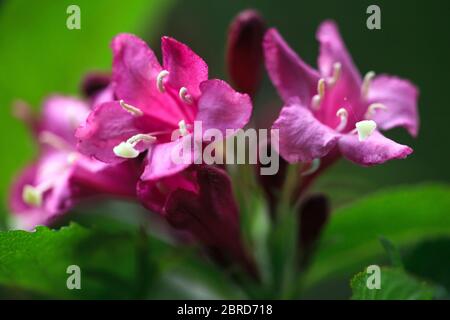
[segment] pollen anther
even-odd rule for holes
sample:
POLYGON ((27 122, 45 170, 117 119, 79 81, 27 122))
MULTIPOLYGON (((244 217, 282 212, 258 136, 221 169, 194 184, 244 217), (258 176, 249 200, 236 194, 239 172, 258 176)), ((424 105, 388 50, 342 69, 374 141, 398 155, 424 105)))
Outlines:
POLYGON ((166 76, 169 75, 169 71, 165 70, 162 70, 158 75, 156 81, 157 88, 159 92, 164 93, 165 91, 165 89, 163 81, 166 76))
POLYGON ((143 112, 138 108, 131 105, 127 104, 122 100, 119 101, 121 107, 126 111, 135 116, 142 116, 143 114, 143 112))
POLYGON ((140 152, 134 147, 140 142, 152 143, 156 141, 156 137, 153 136, 148 134, 136 134, 130 138, 126 141, 122 142, 118 145, 113 148, 113 151, 115 155, 119 157, 128 159, 135 158, 139 155, 140 152))
POLYGON ((355 124, 357 133, 358 133, 358 138, 360 142, 364 141, 370 137, 373 133, 376 130, 377 126, 376 122, 372 120, 365 120, 358 122, 355 124))
POLYGON ((179 91, 179 96, 181 100, 187 104, 192 104, 192 98, 190 94, 188 94, 188 91, 186 87, 181 87, 179 91))

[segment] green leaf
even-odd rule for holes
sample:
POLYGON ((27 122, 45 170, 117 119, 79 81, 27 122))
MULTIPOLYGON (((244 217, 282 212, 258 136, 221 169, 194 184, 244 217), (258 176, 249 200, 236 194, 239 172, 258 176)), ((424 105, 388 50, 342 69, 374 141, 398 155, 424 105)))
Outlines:
POLYGON ((431 300, 435 292, 434 287, 427 284, 398 269, 386 268, 382 268, 380 273, 381 279, 381 284, 379 289, 369 289, 368 282, 371 283, 370 277, 375 276, 366 272, 362 272, 358 274, 352 279, 351 283, 352 293, 353 291, 352 299, 359 300, 431 300))
POLYGON ((406 253, 403 258, 405 267, 407 271, 438 284, 444 286, 450 293, 450 237, 440 237, 442 238, 430 239, 422 242, 417 245, 406 253))
POLYGON ((391 241, 384 237, 380 237, 380 241, 389 258, 390 262, 392 266, 401 269, 403 269, 403 265, 400 253, 398 249, 391 241))
POLYGON ((121 298, 134 297, 139 283, 136 278, 138 238, 129 234, 121 234, 95 233, 75 224, 57 230, 51 230, 45 227, 38 227, 35 232, 16 231, 0 232, 0 284, 4 286, 21 288, 45 296, 63 298, 96 298, 100 297, 109 298, 121 298), (81 269, 81 290, 69 290, 65 284, 69 275, 66 272, 69 265, 78 265, 81 269))
POLYGON ((16 231, 0 232, 0 295, 9 298, 20 288, 20 292, 29 292, 32 297, 106 299, 155 298, 164 299, 176 297, 186 299, 198 298, 207 299, 240 299, 246 297, 222 269, 202 258, 197 252, 186 246, 172 246, 149 235, 141 229, 138 233, 116 230, 112 232, 101 229, 88 229, 75 224, 56 230, 40 227, 34 232, 16 231), (69 265, 78 265, 81 270, 81 290, 67 290, 66 280, 70 276, 66 272, 69 265))
POLYGON ((380 234, 397 243, 399 247, 409 246, 425 239, 442 235, 450 235, 450 187, 446 185, 421 185, 411 187, 400 187, 382 191, 362 199, 348 206, 337 210, 332 217, 330 223, 325 229, 315 258, 305 279, 305 283, 307 287, 333 276, 349 276, 372 262, 384 252, 378 242, 380 234))

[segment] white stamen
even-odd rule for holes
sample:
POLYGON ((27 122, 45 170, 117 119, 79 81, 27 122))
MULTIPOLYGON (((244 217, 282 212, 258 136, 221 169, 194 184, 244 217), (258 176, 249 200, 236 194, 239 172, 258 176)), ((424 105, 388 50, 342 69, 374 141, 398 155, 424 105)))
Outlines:
POLYGON ((313 97, 312 100, 312 106, 314 110, 318 110, 323 99, 325 95, 325 81, 322 77, 318 82, 317 86, 317 90, 318 94, 313 97))
POLYGON ((119 101, 121 107, 126 111, 135 116, 142 116, 143 114, 143 112, 138 108, 131 105, 127 104, 122 100, 119 101))
POLYGON ((309 169, 302 173, 302 176, 307 176, 312 174, 316 172, 319 168, 321 163, 321 159, 319 158, 315 158, 311 163, 309 169))
POLYGON ((129 159, 138 157, 139 153, 139 151, 135 149, 133 145, 127 142, 121 142, 121 143, 113 148, 113 150, 114 154, 118 157, 129 159))
POLYGON ((74 164, 77 160, 78 158, 78 154, 75 152, 70 153, 67 157, 67 163, 70 165, 74 164))
POLYGON ((134 146, 139 142, 142 141, 149 143, 152 143, 156 141, 156 137, 152 136, 154 135, 146 134, 138 134, 134 136, 127 140, 127 142, 134 146))
POLYGON ((148 134, 138 134, 133 136, 126 141, 122 142, 118 145, 113 148, 113 151, 116 156, 123 158, 129 159, 138 157, 140 153, 135 147, 138 143, 142 141, 148 143, 152 143, 156 141, 156 137, 153 136, 148 134))
POLYGON ((370 86, 372 81, 376 74, 372 71, 371 71, 367 73, 364 78, 361 90, 361 94, 363 98, 367 98, 370 86))
POLYGON ((387 110, 387 108, 384 104, 380 103, 374 103, 369 106, 365 115, 365 118, 368 119, 369 119, 375 115, 377 109, 378 110, 387 110))
POLYGON ((24 186, 23 190, 22 191, 22 198, 25 203, 31 206, 36 207, 40 207, 42 204, 43 198, 43 194, 52 187, 54 183, 50 179, 49 181, 42 183, 37 186, 33 186, 28 184, 24 186))
POLYGON ((372 120, 365 120, 356 123, 356 130, 358 134, 358 137, 360 142, 364 141, 371 136, 374 131, 376 130, 377 126, 376 122, 372 120))
POLYGON ((342 68, 342 64, 339 62, 337 62, 333 64, 333 72, 332 77, 328 80, 328 84, 331 86, 333 86, 336 84, 340 77, 342 68))
POLYGON ((170 74, 169 73, 167 70, 162 70, 158 75, 156 80, 157 90, 158 88, 159 92, 164 93, 165 91, 165 89, 163 81, 166 76, 170 74))
POLYGON ((340 117, 340 122, 338 126, 336 127, 336 131, 339 132, 343 131, 346 128, 348 119, 348 112, 345 108, 341 108, 337 111, 336 116, 340 117))
POLYGON ((192 104, 192 99, 191 95, 188 94, 188 91, 186 87, 181 87, 179 92, 179 96, 181 100, 187 104, 192 104))
POLYGON ((56 149, 61 150, 66 150, 71 149, 67 142, 55 134, 49 131, 42 131, 39 135, 38 139, 42 144, 46 144, 56 149))
POLYGON ((25 185, 22 192, 22 198, 25 203, 31 206, 36 207, 40 207, 42 204, 42 196, 43 192, 38 188, 34 187, 30 185, 25 185))
POLYGON ((187 126, 184 120, 182 120, 178 123, 179 127, 179 131, 182 136, 186 136, 188 134, 187 127, 187 126))

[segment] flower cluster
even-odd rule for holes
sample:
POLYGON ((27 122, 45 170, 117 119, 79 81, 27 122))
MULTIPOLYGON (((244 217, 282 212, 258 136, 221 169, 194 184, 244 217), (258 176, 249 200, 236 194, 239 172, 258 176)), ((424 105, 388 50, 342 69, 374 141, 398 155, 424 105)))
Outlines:
MULTIPOLYGON (((305 163, 309 165, 308 176, 296 189, 303 190, 318 173, 341 156, 365 167, 407 157, 413 150, 384 137, 379 131, 403 125, 414 137, 418 132, 417 89, 408 81, 386 75, 376 76, 372 71, 362 78, 354 65, 334 22, 324 22, 316 35, 320 43, 319 70, 315 70, 299 58, 274 28, 266 31, 263 20, 253 11, 245 11, 235 20, 230 29, 227 58, 231 80, 241 93, 222 80, 208 78, 208 64, 186 45, 170 37, 161 38, 162 63, 144 41, 131 34, 120 34, 112 40, 113 62, 111 75, 90 74, 83 82, 84 100, 62 96, 52 96, 44 101, 41 118, 27 117, 28 125, 39 143, 40 157, 25 169, 12 186, 10 205, 20 228, 31 229, 40 224, 49 225, 80 202, 95 197, 123 198, 141 203, 144 207, 164 218, 170 226, 202 245, 213 258, 224 264, 237 263, 252 276, 258 277, 257 268, 242 239, 239 220, 239 208, 233 194, 233 187, 225 166, 197 164, 194 152, 182 155, 187 160, 176 164, 169 155, 188 142, 199 148, 205 148, 209 141, 192 133, 193 121, 201 121, 203 128, 220 130, 226 139, 230 129, 237 130, 248 125, 252 111, 252 97, 256 94, 261 75, 261 65, 264 60, 269 76, 285 104, 272 126, 279 131, 279 143, 273 144, 285 162, 276 176, 260 179, 270 202, 275 202, 285 176, 288 163, 305 163)), ((325 199, 304 201, 301 217, 308 217, 318 206, 326 221, 325 199)), ((307 247, 316 233, 313 226, 302 235, 301 244, 307 247)), ((277 204, 269 206, 273 212, 277 204)))

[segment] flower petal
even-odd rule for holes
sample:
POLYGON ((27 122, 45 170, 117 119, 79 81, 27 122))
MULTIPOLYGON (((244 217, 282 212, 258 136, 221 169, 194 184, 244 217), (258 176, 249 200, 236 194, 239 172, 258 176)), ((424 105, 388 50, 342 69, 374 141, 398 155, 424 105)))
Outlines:
POLYGON ((306 64, 289 46, 281 36, 276 29, 269 29, 266 34, 264 40, 265 64, 271 79, 285 103, 289 103, 294 98, 300 99, 303 104, 309 106, 312 98, 316 93, 318 81, 320 77, 318 72, 306 64))
MULTIPOLYGON (((168 94, 159 92, 156 85, 156 79, 162 69, 153 51, 147 46, 145 42, 133 35, 127 34, 122 34, 115 37, 112 43, 112 47, 114 56, 113 63, 113 88, 117 99, 121 99, 131 105, 138 107, 146 114, 154 119, 153 123, 157 126, 163 123, 172 127, 176 127, 178 122, 184 115, 180 111, 175 99, 168 94)), ((150 126, 149 130, 154 131, 150 126)))
POLYGON ((162 215, 165 211, 165 207, 168 199, 175 190, 184 190, 195 193, 198 193, 198 188, 193 170, 188 169, 176 174, 172 175, 156 180, 140 180, 137 185, 137 194, 139 199, 145 207, 154 212, 162 215))
POLYGON ((42 115, 39 124, 39 132, 47 131, 62 139, 71 146, 75 146, 76 141, 74 135, 76 128, 83 122, 84 122, 89 112, 89 107, 82 101, 71 97, 59 96, 52 96, 44 101, 42 115))
POLYGON ((194 158, 197 153, 201 157, 201 153, 195 152, 193 135, 188 135, 171 142, 157 144, 148 152, 147 159, 147 163, 144 172, 140 178, 145 181, 150 180, 154 181, 177 173, 182 171, 195 162, 194 158))
POLYGON ((195 53, 186 45, 170 37, 162 37, 162 51, 164 68, 170 72, 167 78, 167 84, 178 91, 182 87, 186 87, 190 95, 196 98, 200 95, 200 83, 208 79, 208 67, 204 60, 195 53))
POLYGON ((279 117, 273 125, 272 129, 279 129, 279 153, 285 160, 291 163, 302 162, 308 162, 317 158, 321 158, 327 154, 336 144, 339 134, 335 133, 333 130, 319 122, 308 109, 297 104, 286 106, 282 109, 279 117))
POLYGON ((351 161, 364 166, 368 166, 380 164, 393 159, 404 159, 414 151, 408 146, 399 144, 385 137, 380 133, 376 131, 370 137, 363 141, 359 141, 358 136, 354 134, 349 134, 342 136, 339 140, 339 148, 344 157, 345 157, 351 161))
POLYGON ((252 110, 252 105, 250 97, 246 94, 241 94, 234 90, 225 82, 221 80, 209 80, 202 83, 200 87, 202 92, 202 94, 198 104, 199 109, 196 120, 202 122, 202 127, 204 131, 208 129, 217 129, 221 131, 225 138, 226 129, 239 129, 244 127, 248 122, 250 118, 252 110))
POLYGON ((418 89, 411 82, 392 76, 384 75, 380 75, 373 80, 370 87, 368 95, 368 100, 372 103, 383 103, 387 108, 387 110, 378 110, 372 118, 373 118, 381 129, 386 130, 396 127, 405 127, 412 136, 417 136, 419 127, 419 119, 417 107, 418 95, 418 89))
POLYGON ((361 76, 352 59, 340 35, 337 25, 332 21, 325 21, 320 25, 316 35, 317 39, 320 43, 320 54, 318 60, 319 69, 322 75, 328 77, 333 75, 333 65, 338 62, 341 63, 342 68, 341 72, 342 82, 351 84, 352 88, 357 89, 358 95, 360 91, 362 81, 361 76))
MULTIPOLYGON (((93 157, 101 161, 109 163, 117 163, 125 160, 116 156, 113 151, 113 148, 133 136, 140 133, 149 133, 147 130, 155 127, 150 125, 152 119, 145 115, 137 117, 124 110, 118 101, 113 102, 107 102, 96 106, 87 119, 85 123, 78 128, 75 135, 78 140, 78 151, 89 157, 93 157)), ((142 152, 145 149, 140 142, 136 148, 142 152)))

